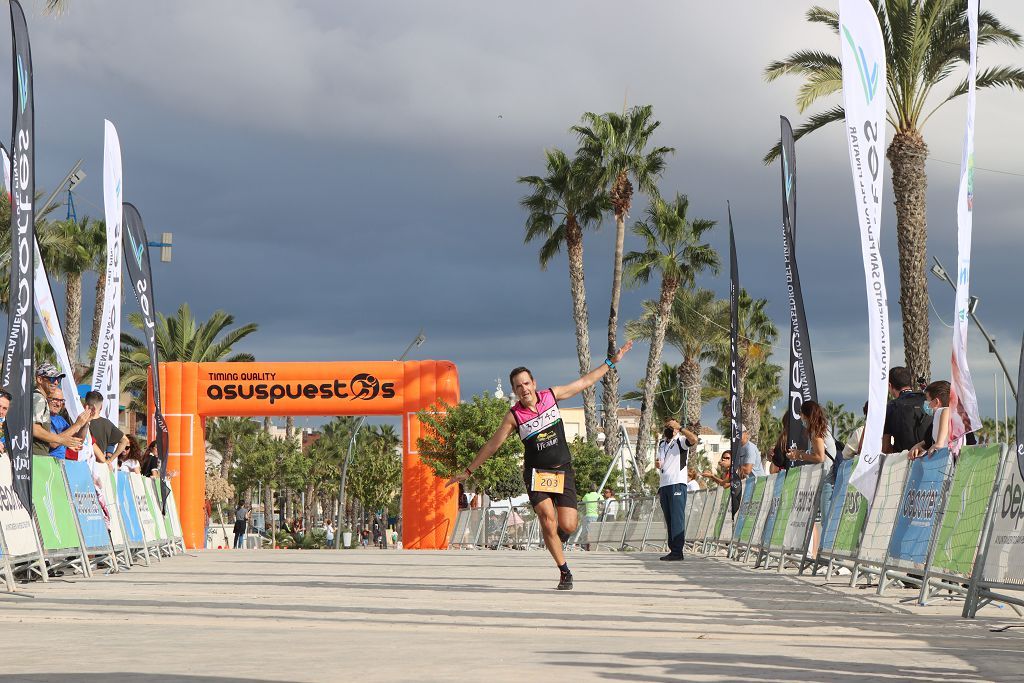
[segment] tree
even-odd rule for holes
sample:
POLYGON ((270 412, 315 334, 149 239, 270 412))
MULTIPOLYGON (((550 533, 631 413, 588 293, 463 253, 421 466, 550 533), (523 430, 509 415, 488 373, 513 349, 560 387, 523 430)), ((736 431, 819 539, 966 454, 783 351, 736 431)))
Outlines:
POLYGON ((854 413, 845 409, 844 404, 837 404, 830 400, 825 403, 823 408, 832 431, 834 438, 847 442, 851 433, 863 421, 854 413))
POLYGON ((710 244, 700 242, 716 223, 707 219, 690 219, 688 215, 689 201, 686 195, 677 194, 673 202, 667 202, 660 198, 653 199, 647 213, 647 222, 637 221, 632 231, 645 242, 646 250, 630 252, 623 260, 631 284, 648 283, 652 277, 661 274, 660 292, 655 311, 652 336, 644 381, 636 453, 641 470, 646 468, 647 452, 643 445, 652 436, 651 423, 653 398, 661 363, 661 358, 673 302, 679 289, 692 287, 698 274, 708 270, 716 274, 720 267, 720 257, 710 244))
MULTIPOLYGON (((944 104, 968 92, 966 80, 933 98, 933 91, 951 76, 959 64, 969 62, 969 31, 966 10, 968 0, 871 0, 881 27, 886 54, 888 106, 887 119, 895 133, 886 153, 891 165, 896 208, 901 304, 906 365, 915 377, 930 377, 928 286, 926 268, 927 229, 926 204, 928 147, 921 132, 929 117, 944 104)), ((791 73, 805 78, 795 101, 801 113, 820 99, 842 92, 841 62, 835 55, 803 49, 769 65, 764 72, 769 82, 791 73)), ((1020 47, 1022 36, 999 21, 991 12, 980 12, 978 46, 997 44, 1020 47)), ((978 72, 976 88, 1006 87, 1024 90, 1024 69, 996 65, 978 72)), ((840 105, 814 115, 793 133, 796 140, 834 121, 845 120, 844 108, 840 105)), ((807 21, 825 25, 838 35, 840 30, 838 12, 816 6, 807 11, 807 21)), ((778 145, 764 157, 767 164, 780 154, 778 145)))
POLYGON ((223 455, 219 474, 221 478, 228 479, 230 475, 236 444, 242 436, 255 434, 260 428, 252 419, 240 417, 222 417, 206 420, 206 439, 223 455))
MULTIPOLYGON (((656 181, 662 174, 666 165, 665 157, 675 148, 661 146, 648 150, 651 139, 660 122, 652 119, 653 108, 649 105, 633 107, 622 114, 611 112, 599 115, 591 112, 582 115, 582 124, 571 129, 579 138, 578 156, 597 169, 599 185, 608 191, 616 223, 616 238, 608 332, 607 357, 613 357, 617 350, 618 311, 622 285, 625 221, 632 203, 634 181, 642 192, 653 198, 658 196, 656 181)), ((609 371, 604 377, 603 404, 605 416, 606 452, 614 455, 619 447, 618 418, 618 373, 609 371)))
MULTIPOLYGON (((668 363, 662 363, 654 396, 651 404, 656 424, 661 424, 670 419, 679 419, 681 415, 685 413, 686 400, 684 396, 685 392, 680 381, 677 369, 668 363)), ((637 390, 628 392, 623 395, 623 399, 629 401, 643 401, 643 389, 644 379, 637 381, 637 390)))
POLYGON ((367 509, 378 511, 386 509, 399 493, 401 486, 401 455, 394 451, 399 442, 392 432, 386 432, 377 427, 369 427, 362 431, 355 450, 347 481, 348 493, 362 502, 367 509))
MULTIPOLYGON (((605 475, 608 471, 612 461, 612 457, 596 444, 577 437, 569 445, 577 491, 581 495, 589 491, 591 486, 600 486, 605 475)), ((614 470, 605 485, 616 488, 618 484, 619 473, 614 470)))
MULTIPOLYGON (((589 313, 587 307, 584 277, 583 230, 599 227, 602 214, 611 207, 608 194, 597 185, 594 166, 585 159, 577 157, 571 160, 559 149, 546 150, 546 176, 523 176, 517 181, 530 187, 531 193, 523 198, 519 204, 528 211, 525 241, 543 240, 539 255, 541 268, 545 269, 564 244, 567 252, 570 288, 572 298, 580 376, 590 373, 589 313)), ((587 440, 597 440, 598 422, 595 386, 583 390, 583 400, 587 440)))
MULTIPOLYGON (((258 329, 256 322, 232 328, 235 317, 221 310, 215 311, 207 321, 197 324, 187 303, 182 303, 175 316, 167 317, 158 312, 155 327, 155 339, 159 357, 164 362, 250 362, 255 360, 251 353, 234 353, 234 345, 258 329)), ((121 391, 132 392, 144 400, 148 381, 149 353, 144 340, 122 332, 121 371, 121 391)), ((144 328, 141 314, 134 313, 129 316, 130 323, 140 331, 144 328)))
MULTIPOLYGON (((482 446, 498 428, 508 412, 508 402, 482 393, 474 396, 471 401, 454 406, 443 401, 416 414, 426 429, 426 435, 416 441, 422 460, 441 478, 447 479, 466 469, 482 446)), ((467 488, 481 491, 496 499, 508 498, 524 493, 525 487, 522 474, 523 452, 521 443, 515 439, 508 439, 466 482, 467 488)))
POLYGON ((48 230, 53 232, 56 239, 51 244, 51 249, 44 250, 41 245, 41 252, 48 269, 53 275, 64 279, 66 296, 65 339, 69 358, 75 367, 78 363, 82 309, 82 274, 93 267, 100 253, 105 254, 105 235, 100 235, 95 227, 96 221, 84 216, 80 221, 69 220, 53 222, 48 230))
MULTIPOLYGON (((711 290, 680 287, 677 291, 671 309, 664 341, 678 350, 683 357, 678 369, 679 381, 682 385, 682 402, 685 424, 700 424, 703 402, 701 360, 713 360, 728 352, 728 330, 719 323, 723 320, 728 320, 728 302, 717 298, 711 290)), ((640 318, 627 324, 626 329, 629 338, 637 340, 649 340, 653 339, 657 302, 645 301, 640 318)))

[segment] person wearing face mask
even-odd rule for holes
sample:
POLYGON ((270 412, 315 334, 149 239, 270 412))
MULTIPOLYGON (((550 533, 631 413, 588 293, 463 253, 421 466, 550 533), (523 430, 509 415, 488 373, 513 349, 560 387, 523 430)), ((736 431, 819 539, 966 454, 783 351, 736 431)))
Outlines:
POLYGON ((954 419, 960 419, 949 410, 950 398, 950 382, 943 380, 930 383, 925 389, 926 401, 923 405, 924 413, 932 418, 930 438, 922 439, 910 449, 909 458, 914 459, 934 453, 937 449, 956 446, 950 443, 951 424, 954 419))
POLYGON ((524 481, 530 502, 536 512, 546 547, 561 572, 557 590, 572 590, 574 579, 563 554, 563 545, 578 526, 577 497, 570 453, 559 409, 558 402, 572 397, 595 384, 616 367, 632 346, 630 340, 613 356, 607 359, 597 368, 569 384, 539 390, 529 369, 519 366, 510 372, 510 383, 518 400, 511 408, 496 431, 480 449, 468 467, 447 481, 447 487, 464 482, 488 459, 495 453, 513 432, 518 432, 524 447, 524 481))
POLYGON ((687 429, 682 428, 677 420, 667 420, 659 445, 655 465, 660 472, 659 497, 666 524, 669 553, 659 559, 666 561, 682 561, 685 536, 685 509, 689 478, 687 466, 689 451, 699 440, 696 434, 687 429))

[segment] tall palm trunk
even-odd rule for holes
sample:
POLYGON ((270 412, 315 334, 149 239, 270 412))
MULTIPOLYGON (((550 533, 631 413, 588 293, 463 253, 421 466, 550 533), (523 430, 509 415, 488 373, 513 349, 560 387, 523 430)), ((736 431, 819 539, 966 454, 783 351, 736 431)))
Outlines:
POLYGON ((80 338, 82 303, 82 273, 69 272, 65 274, 66 280, 66 344, 68 353, 72 366, 72 372, 76 371, 80 338))
MULTIPOLYGON (((623 170, 617 177, 610 194, 615 213, 616 225, 616 243, 613 267, 613 277, 608 328, 608 342, 607 357, 612 358, 617 351, 617 336, 618 312, 622 283, 625 221, 631 201, 632 187, 627 175, 623 170)), ((619 436, 618 405, 619 401, 618 384, 618 372, 612 371, 606 374, 603 381, 603 398, 605 431, 606 437, 605 446, 606 452, 614 457, 619 448, 619 436)))
POLYGON ((225 443, 225 447, 222 456, 222 461, 220 471, 220 476, 226 480, 229 478, 234 452, 235 444, 233 436, 228 436, 225 443))
POLYGON ((100 263, 97 273, 97 280, 90 343, 91 354, 95 354, 99 339, 105 290, 106 266, 105 259, 100 263))
MULTIPOLYGON (((579 368, 581 376, 590 372, 591 354, 589 340, 589 317, 586 300, 583 260, 583 239, 582 230, 575 218, 571 215, 567 221, 566 239, 569 269, 571 295, 572 295, 579 368)), ((586 437, 588 441, 595 441, 598 433, 598 420, 596 404, 596 387, 591 386, 583 391, 583 397, 586 437)))
POLYGON ((897 132, 886 153, 891 165, 897 220, 897 235, 899 256, 900 296, 903 324, 905 363, 915 380, 919 377, 930 378, 928 285, 926 268, 927 236, 926 202, 927 180, 925 165, 928 149, 924 140, 916 130, 897 132))
POLYGON ((639 468, 644 471, 648 462, 646 445, 651 443, 652 432, 651 426, 654 409, 654 396, 661 368, 661 359, 672 303, 679 284, 676 280, 665 278, 662 282, 657 314, 647 364, 643 388, 643 396, 635 454, 639 468))
POLYGON ((293 416, 287 416, 285 426, 285 436, 287 442, 291 442, 294 435, 294 424, 295 424, 293 416))
POLYGON ((702 387, 700 363, 694 358, 685 358, 679 367, 679 375, 683 387, 685 406, 684 411, 687 424, 701 423, 701 391, 702 387))
POLYGON ((746 391, 742 398, 743 422, 743 428, 747 431, 751 440, 757 444, 761 421, 761 414, 758 405, 757 397, 752 395, 754 392, 746 391))
POLYGON ((276 527, 274 515, 273 495, 273 491, 270 486, 265 484, 263 488, 264 524, 266 531, 272 535, 276 533, 276 527))

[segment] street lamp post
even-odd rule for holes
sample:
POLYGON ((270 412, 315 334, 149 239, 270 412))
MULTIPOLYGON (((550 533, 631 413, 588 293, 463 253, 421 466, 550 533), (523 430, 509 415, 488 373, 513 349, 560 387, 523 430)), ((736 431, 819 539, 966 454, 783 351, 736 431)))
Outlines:
MULTIPOLYGON (((996 347, 995 340, 989 335, 981 322, 978 318, 975 312, 979 301, 977 297, 972 296, 969 301, 968 312, 971 318, 988 343, 989 347, 989 351, 995 355, 1006 377, 1011 391, 1015 399, 1018 398, 1017 388, 1004 360, 996 347)), ((933 256, 934 264, 931 268, 931 272, 938 278, 946 281, 955 291, 957 286, 949 276, 947 272, 937 258, 933 256)))
MULTIPOLYGON (((345 510, 345 491, 347 476, 347 471, 350 463, 355 442, 359 431, 366 419, 365 415, 360 417, 351 435, 347 450, 346 456, 342 464, 340 477, 338 514, 339 528, 336 537, 341 535, 340 529, 345 510)), ((397 361, 404 361, 409 352, 415 347, 421 346, 427 340, 422 327, 414 339, 410 343, 397 361)), ((336 542, 335 549, 341 549, 343 544, 336 542)), ((399 509, 401 510, 401 494, 400 492, 399 509)), ((401 512, 399 512, 399 526, 401 523, 401 512)))

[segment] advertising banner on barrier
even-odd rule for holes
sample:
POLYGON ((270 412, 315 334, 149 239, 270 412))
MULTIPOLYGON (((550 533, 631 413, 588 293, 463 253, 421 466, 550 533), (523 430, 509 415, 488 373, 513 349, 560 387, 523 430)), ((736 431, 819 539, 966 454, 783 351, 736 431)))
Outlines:
POLYGON ((734 520, 733 532, 734 540, 742 542, 742 532, 744 528, 747 515, 751 506, 755 485, 755 481, 753 477, 748 477, 747 480, 742 482, 742 486, 740 504, 734 520))
POLYGON ((116 548, 123 548, 127 542, 121 520, 122 516, 120 512, 120 502, 116 486, 115 473, 105 466, 101 464, 98 470, 98 479, 100 483, 103 500, 106 506, 109 519, 107 523, 111 538, 112 545, 116 548))
POLYGON ((91 468, 87 462, 65 461, 63 464, 72 498, 72 502, 87 550, 110 547, 110 541, 106 521, 93 481, 91 468))
POLYGON ((770 544, 783 495, 783 491, 788 470, 783 470, 776 474, 770 476, 774 477, 770 491, 770 495, 769 508, 760 540, 761 544, 766 547, 770 544))
POLYGON ((1014 457, 1007 457, 1001 472, 993 514, 992 531, 988 541, 988 548, 982 574, 982 582, 1024 585, 1024 480, 1018 468, 1018 460, 1014 457))
POLYGON ((138 513, 143 533, 145 543, 151 543, 158 540, 155 519, 153 515, 149 504, 148 497, 143 477, 137 473, 128 474, 131 489, 135 502, 135 507, 138 513))
POLYGON ((144 489, 150 512, 153 518, 155 535, 158 540, 163 541, 167 539, 166 524, 161 513, 161 508, 154 484, 155 480, 149 477, 143 477, 144 489))
MULTIPOLYGON (((800 407, 804 401, 817 401, 816 384, 809 335, 795 250, 796 196, 796 172, 795 143, 791 125, 786 117, 781 117, 781 144, 783 211, 783 243, 789 308, 790 328, 787 413, 785 422, 790 448, 802 447, 806 442, 806 436, 801 420, 800 407)), ((791 461, 791 466, 795 465, 797 461, 791 461)))
POLYGON ((851 485, 849 485, 843 506, 843 512, 832 548, 832 554, 847 557, 852 557, 858 549, 860 538, 868 512, 869 502, 851 485))
POLYGON ((10 457, 5 453, 0 453, 0 531, 7 546, 7 553, 13 560, 23 556, 37 555, 40 551, 31 515, 22 503, 13 486, 10 457))
POLYGON ((806 469, 810 472, 810 468, 798 468, 794 470, 788 470, 783 486, 782 495, 770 542, 770 549, 779 550, 783 548, 785 536, 789 525, 789 518, 796 501, 802 471, 806 469))
POLYGON ((743 524, 740 528, 740 542, 748 545, 751 541, 758 517, 759 517, 765 489, 766 485, 766 478, 762 477, 758 477, 754 483, 753 488, 753 492, 745 514, 743 524))
POLYGON ((788 524, 783 541, 785 550, 803 551, 807 536, 808 525, 813 521, 815 509, 815 499, 820 487, 823 469, 821 465, 807 465, 800 468, 801 474, 792 509, 789 515, 788 524))
POLYGON ((77 525, 60 461, 49 456, 33 456, 33 496, 43 547, 48 551, 81 548, 77 525))
POLYGON ((171 521, 171 527, 174 538, 179 539, 183 537, 181 524, 175 498, 172 490, 169 490, 167 496, 169 516, 171 521))
POLYGON ((840 0, 839 10, 842 63, 842 88, 849 153, 860 233, 868 309, 869 345, 868 406, 860 459, 851 476, 851 482, 868 500, 872 499, 881 460, 883 428, 887 401, 890 344, 886 287, 881 249, 882 240, 881 225, 885 148, 887 84, 885 47, 877 15, 868 0, 840 0))
POLYGON ((23 9, 17 0, 10 2, 12 32, 14 125, 11 152, 12 165, 9 267, 8 327, 3 360, 2 386, 13 398, 6 420, 9 435, 7 450, 12 460, 14 488, 24 507, 32 511, 34 492, 31 454, 32 444, 32 394, 34 389, 33 362, 34 344, 32 251, 35 238, 35 192, 34 81, 28 31, 23 9))
POLYGON ((114 477, 116 485, 118 505, 128 542, 133 545, 143 544, 145 540, 141 520, 135 503, 130 476, 128 472, 117 472, 114 477))
POLYGON ((730 509, 731 497, 731 493, 729 490, 725 490, 725 494, 720 504, 713 531, 713 538, 717 539, 721 539, 726 518, 730 509))
POLYGON ((845 506, 845 502, 849 484, 850 476, 856 463, 856 458, 852 460, 845 460, 839 467, 834 484, 830 506, 823 524, 822 540, 820 546, 821 551, 830 553, 833 548, 836 536, 845 506))
POLYGON ((764 526, 771 507, 772 496, 777 478, 777 474, 773 474, 760 479, 764 482, 762 495, 758 498, 755 491, 755 498, 760 501, 757 515, 753 527, 750 543, 753 546, 760 546, 762 541, 764 526))
POLYGON ((889 559, 921 570, 926 562, 934 527, 937 523, 937 515, 942 506, 943 491, 950 468, 950 455, 948 449, 942 449, 929 456, 917 459, 911 463, 898 510, 888 550, 889 559))
POLYGON ((707 499, 697 533, 697 538, 703 540, 707 538, 711 526, 717 515, 720 508, 721 489, 715 489, 706 491, 707 499))
POLYGON ((1002 446, 997 444, 984 446, 967 446, 962 449, 951 487, 948 500, 936 541, 931 567, 936 572, 970 575, 980 543, 987 510, 989 506, 1002 452, 1002 446))
POLYGON ((869 511, 857 557, 859 561, 881 564, 884 560, 900 505, 910 465, 906 452, 888 455, 882 467, 881 478, 869 511))

